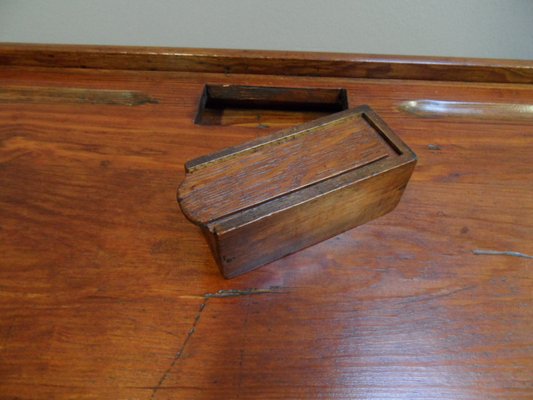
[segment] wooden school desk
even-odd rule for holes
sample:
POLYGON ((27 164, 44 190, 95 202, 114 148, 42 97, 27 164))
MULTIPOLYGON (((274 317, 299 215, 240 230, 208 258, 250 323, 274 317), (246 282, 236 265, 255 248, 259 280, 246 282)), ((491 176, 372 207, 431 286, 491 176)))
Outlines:
POLYGON ((0 399, 531 399, 533 387, 533 62, 286 52, 153 48, 0 44, 0 399), (200 230, 182 215, 176 201, 176 188, 183 178, 185 161, 327 114, 327 110, 239 109, 230 105, 211 112, 203 123, 195 123, 205 84, 345 89, 349 108, 368 103, 417 154, 418 164, 397 208, 385 216, 229 281, 221 277, 200 230))

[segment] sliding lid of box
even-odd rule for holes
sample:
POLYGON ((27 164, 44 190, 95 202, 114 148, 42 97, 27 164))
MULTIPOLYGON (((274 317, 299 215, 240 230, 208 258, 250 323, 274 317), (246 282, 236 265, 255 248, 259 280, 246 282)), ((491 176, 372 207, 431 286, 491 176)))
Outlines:
POLYGON ((358 108, 341 112, 292 128, 284 130, 254 141, 194 160, 186 164, 187 176, 179 190, 179 198, 182 209, 189 219, 197 223, 204 224, 282 196, 349 171, 388 157, 393 157, 399 155, 374 127, 362 111, 358 108))

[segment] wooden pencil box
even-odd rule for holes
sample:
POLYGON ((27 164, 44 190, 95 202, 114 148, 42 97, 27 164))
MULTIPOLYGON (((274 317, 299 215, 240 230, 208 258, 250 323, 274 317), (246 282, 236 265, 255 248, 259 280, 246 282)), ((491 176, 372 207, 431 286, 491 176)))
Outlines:
POLYGON ((367 105, 340 112, 187 162, 185 166, 186 176, 178 191, 178 201, 185 216, 203 230, 216 261, 224 277, 231 278, 241 274, 376 218, 392 210, 398 203, 416 163, 416 156, 367 105))

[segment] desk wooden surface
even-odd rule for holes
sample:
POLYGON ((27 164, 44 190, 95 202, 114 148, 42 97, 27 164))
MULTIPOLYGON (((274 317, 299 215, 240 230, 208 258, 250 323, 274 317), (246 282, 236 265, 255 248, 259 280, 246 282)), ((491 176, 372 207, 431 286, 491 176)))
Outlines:
POLYGON ((533 62, 376 57, 332 54, 13 45, 0 45, 0 399, 532 399, 533 390, 533 62), (275 131, 280 126, 264 124, 208 126, 193 123, 205 83, 347 89, 350 107, 368 103, 419 156, 417 167, 397 209, 383 217, 235 279, 223 280, 198 229, 179 212, 175 191, 183 176, 185 161, 275 131), (431 100, 439 107, 411 109, 415 100, 431 100), (462 102, 469 112, 456 112, 453 104, 441 101, 462 102))

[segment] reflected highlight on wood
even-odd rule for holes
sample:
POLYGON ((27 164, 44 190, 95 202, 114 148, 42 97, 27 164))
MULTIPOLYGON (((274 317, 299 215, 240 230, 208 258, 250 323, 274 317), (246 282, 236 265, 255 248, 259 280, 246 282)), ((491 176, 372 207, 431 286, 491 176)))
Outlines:
POLYGON ((412 100, 403 102, 399 105, 399 109, 405 112, 424 118, 469 118, 485 120, 526 121, 533 121, 533 104, 505 103, 478 102, 445 101, 439 100, 412 100))

